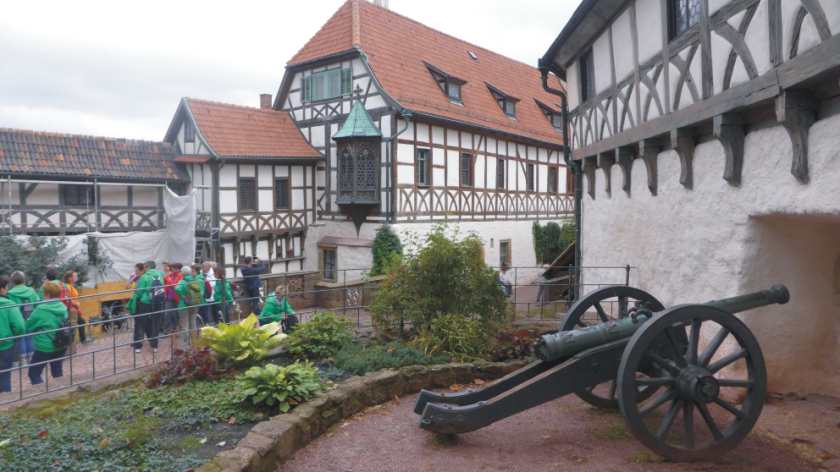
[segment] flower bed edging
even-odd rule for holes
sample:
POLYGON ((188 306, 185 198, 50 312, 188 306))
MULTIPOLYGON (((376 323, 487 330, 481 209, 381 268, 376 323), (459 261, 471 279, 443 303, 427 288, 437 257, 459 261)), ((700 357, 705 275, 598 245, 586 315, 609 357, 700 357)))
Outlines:
POLYGON ((310 401, 296 407, 291 413, 278 415, 255 425, 234 449, 223 451, 197 471, 201 472, 266 472, 276 470, 280 463, 341 420, 348 418, 365 409, 404 395, 416 393, 423 388, 443 388, 458 383, 463 384, 470 383, 477 378, 488 380, 499 378, 527 364, 527 360, 502 363, 483 362, 471 364, 457 363, 429 366, 408 366, 397 370, 389 369, 351 378, 337 385, 334 389, 320 394, 310 401))

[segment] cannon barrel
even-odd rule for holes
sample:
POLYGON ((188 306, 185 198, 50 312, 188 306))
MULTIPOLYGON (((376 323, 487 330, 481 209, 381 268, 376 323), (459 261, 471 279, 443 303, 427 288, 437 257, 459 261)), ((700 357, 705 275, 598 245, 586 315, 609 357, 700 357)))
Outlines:
MULTIPOLYGON (((544 361, 553 361, 568 358, 585 350, 630 337, 650 317, 642 311, 638 316, 624 318, 577 330, 564 331, 543 335, 537 343, 535 350, 538 357, 544 361)), ((774 285, 770 289, 724 299, 711 301, 705 304, 733 314, 773 304, 786 304, 789 300, 789 293, 786 287, 782 285, 774 285)))

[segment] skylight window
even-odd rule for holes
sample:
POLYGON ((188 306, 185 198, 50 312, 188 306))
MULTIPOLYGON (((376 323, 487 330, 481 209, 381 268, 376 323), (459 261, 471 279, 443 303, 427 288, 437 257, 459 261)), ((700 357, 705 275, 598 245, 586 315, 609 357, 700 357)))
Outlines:
POLYGON ((520 100, 505 93, 488 83, 487 86, 491 94, 492 94, 500 108, 507 116, 514 118, 516 117, 516 106, 519 101, 520 100))
POLYGON ((476 53, 474 51, 468 50, 467 52, 469 57, 474 61, 478 61, 478 57, 476 53))
POLYGON ((424 63, 430 72, 433 78, 449 101, 460 104, 463 103, 462 94, 462 87, 466 82, 463 80, 450 75, 435 67, 430 64, 424 62, 424 63))

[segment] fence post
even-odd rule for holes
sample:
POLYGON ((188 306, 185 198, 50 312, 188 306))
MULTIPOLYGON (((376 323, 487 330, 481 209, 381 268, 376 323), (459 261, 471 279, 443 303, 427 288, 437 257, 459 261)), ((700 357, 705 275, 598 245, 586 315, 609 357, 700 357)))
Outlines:
POLYGON ((629 264, 625 266, 625 286, 629 286, 630 284, 630 275, 631 267, 629 264))

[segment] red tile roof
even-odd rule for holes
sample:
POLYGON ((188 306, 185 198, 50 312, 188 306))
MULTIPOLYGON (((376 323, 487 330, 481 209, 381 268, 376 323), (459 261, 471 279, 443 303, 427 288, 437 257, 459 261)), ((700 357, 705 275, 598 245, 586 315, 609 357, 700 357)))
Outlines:
POLYGON ((202 100, 186 98, 185 102, 195 120, 199 133, 205 138, 212 149, 220 158, 322 158, 321 153, 308 143, 287 112, 270 109, 262 109, 202 100))
POLYGON ((107 179, 139 181, 186 181, 190 178, 183 169, 175 163, 176 149, 168 143, 100 137, 0 128, 0 173, 22 176, 62 178, 107 179))
MULTIPOLYGON (((348 0, 289 62, 291 66, 358 47, 364 52, 375 75, 387 93, 403 107, 412 111, 479 126, 558 145, 564 144, 562 137, 533 99, 550 105, 559 113, 559 98, 543 90, 539 71, 535 68, 430 28, 418 22, 363 0, 348 0), (462 88, 463 105, 451 103, 433 79, 424 61, 450 75, 466 81, 462 88), (505 115, 488 89, 487 83, 519 99, 515 120, 505 115), (470 58, 469 51, 477 55, 477 61, 470 58)), ((560 88, 560 84, 556 82, 552 86, 560 88)))

